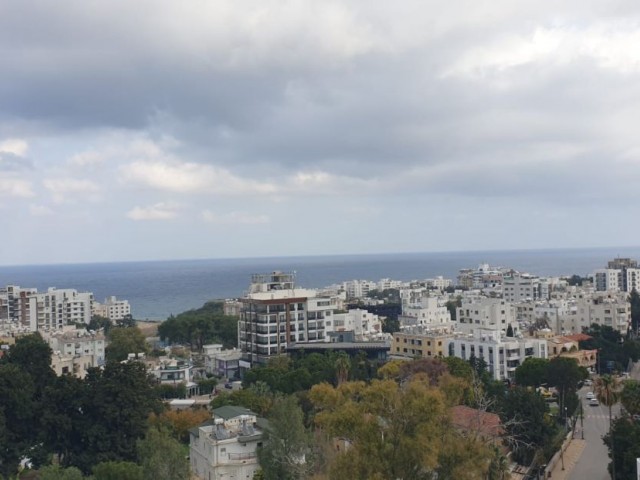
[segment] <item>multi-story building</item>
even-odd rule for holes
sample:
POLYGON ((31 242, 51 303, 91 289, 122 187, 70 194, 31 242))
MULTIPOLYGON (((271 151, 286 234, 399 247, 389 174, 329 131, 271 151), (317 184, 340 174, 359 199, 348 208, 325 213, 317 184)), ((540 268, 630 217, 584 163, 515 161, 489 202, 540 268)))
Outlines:
POLYGON ((345 313, 334 313, 333 318, 333 331, 340 332, 353 331, 355 341, 365 341, 374 338, 382 333, 382 322, 377 315, 361 309, 351 309, 345 313))
POLYGON ((9 285, 0 289, 0 327, 14 326, 21 327, 29 327, 31 314, 30 309, 30 305, 27 299, 31 295, 37 293, 37 289, 33 288, 22 288, 18 286, 9 285))
POLYGON ((437 277, 425 280, 426 287, 432 289, 443 290, 453 285, 452 279, 446 279, 441 276, 437 276, 437 277))
POLYGON ((503 299, 497 298, 490 298, 477 296, 463 298, 461 307, 457 308, 457 315, 456 330, 462 333, 470 334, 479 329, 491 329, 499 331, 505 335, 510 324, 515 334, 518 330, 518 325, 515 319, 515 309, 513 305, 503 299))
POLYGON ((253 275, 249 293, 241 300, 243 305, 238 326, 239 346, 244 360, 251 363, 265 363, 270 357, 286 353, 286 347, 296 343, 323 342, 327 341, 327 333, 334 330, 333 314, 339 299, 332 297, 319 297, 316 290, 296 288, 294 283, 295 275, 291 273, 274 272, 270 274, 261 274, 253 275))
POLYGON ((102 332, 89 332, 84 329, 76 329, 72 326, 66 326, 59 330, 46 331, 42 332, 43 339, 48 343, 52 350, 53 354, 52 359, 54 364, 60 364, 61 373, 73 373, 82 378, 88 367, 98 367, 105 364, 105 353, 106 341, 102 332), (74 371, 65 371, 63 366, 75 365, 74 371))
POLYGON ((346 293, 347 299, 362 298, 366 297, 372 291, 378 289, 378 285, 376 282, 365 280, 353 280, 351 281, 343 282, 343 289, 346 293))
POLYGON ((508 302, 515 303, 530 300, 534 301, 543 298, 548 298, 549 294, 548 284, 545 282, 541 282, 539 277, 525 273, 514 272, 503 277, 502 288, 502 298, 508 302))
POLYGON ((532 357, 537 358, 548 358, 547 340, 528 338, 518 338, 504 337, 499 330, 482 328, 476 330, 470 335, 459 335, 449 340, 448 349, 448 355, 468 360, 473 357, 480 358, 485 361, 489 372, 495 380, 514 380, 516 368, 522 364, 526 358, 532 357))
POLYGON ((213 410, 213 419, 200 426, 190 430, 190 457, 192 475, 199 479, 205 480, 232 479, 252 479, 259 466, 257 454, 257 449, 262 443, 262 429, 259 425, 259 420, 256 414, 242 407, 232 406, 224 406, 213 410))
POLYGON ((50 287, 46 293, 37 293, 27 296, 26 300, 29 304, 29 323, 31 331, 60 329, 64 326, 82 323, 87 324, 90 322, 93 302, 93 294, 88 292, 80 293, 73 289, 58 289, 50 287))
POLYGON ((115 322, 123 320, 131 316, 131 310, 129 302, 126 300, 119 300, 114 296, 110 296, 105 299, 103 304, 96 302, 93 303, 93 309, 92 314, 103 317, 115 322))
POLYGON ((571 309, 567 318, 563 323, 563 331, 570 333, 581 333, 584 329, 589 327, 593 324, 604 325, 608 326, 621 333, 626 334, 631 326, 631 310, 626 293, 605 292, 592 295, 579 295, 575 300, 575 309, 571 309))
POLYGON ((402 314, 398 318, 401 326, 407 326, 444 327, 450 327, 452 323, 451 315, 446 306, 446 298, 437 296, 428 296, 422 295, 416 303, 402 305, 402 314))
POLYGON ((424 327, 417 326, 404 328, 401 331, 393 333, 393 338, 390 353, 391 357, 403 357, 407 358, 426 357, 438 357, 447 356, 448 341, 454 336, 448 329, 428 329, 424 327))
POLYGON ((630 292, 634 289, 640 288, 640 268, 638 268, 638 262, 629 258, 616 258, 608 262, 607 268, 595 270, 593 274, 594 284, 597 291, 617 291, 630 292))

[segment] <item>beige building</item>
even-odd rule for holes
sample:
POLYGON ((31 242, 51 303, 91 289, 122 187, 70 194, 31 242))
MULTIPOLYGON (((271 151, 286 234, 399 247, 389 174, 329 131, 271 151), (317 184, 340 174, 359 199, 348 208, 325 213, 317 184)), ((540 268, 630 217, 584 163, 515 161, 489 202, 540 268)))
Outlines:
POLYGON ((428 330, 422 327, 410 327, 404 329, 400 332, 394 332, 393 337, 390 355, 409 358, 422 357, 442 357, 447 355, 448 341, 453 335, 446 330, 438 331, 428 330))

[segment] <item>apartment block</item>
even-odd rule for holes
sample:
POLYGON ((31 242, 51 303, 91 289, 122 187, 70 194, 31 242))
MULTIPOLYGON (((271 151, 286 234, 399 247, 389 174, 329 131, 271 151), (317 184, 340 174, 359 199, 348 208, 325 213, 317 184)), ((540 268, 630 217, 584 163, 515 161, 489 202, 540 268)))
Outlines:
POLYGON ((515 309, 513 305, 503 299, 497 298, 490 298, 479 296, 470 296, 462 299, 462 305, 457 310, 457 315, 456 330, 462 333, 471 334, 480 329, 490 329, 499 331, 505 335, 510 324, 516 334, 519 328, 515 315, 515 309))
POLYGON ((394 333, 390 353, 392 357, 414 358, 419 357, 426 358, 447 356, 448 341, 454 336, 447 330, 427 329, 423 327, 409 327, 394 333))
POLYGON ((453 324, 450 313, 446 306, 447 297, 433 296, 422 295, 415 303, 408 304, 403 304, 402 313, 399 317, 400 326, 449 327, 453 324))
POLYGON ((94 302, 92 314, 107 318, 113 322, 121 321, 131 316, 131 308, 128 300, 119 300, 114 296, 108 296, 103 303, 94 302))
POLYGON ((295 288, 295 274, 291 273, 274 272, 269 274, 253 274, 249 293, 241 300, 243 304, 238 325, 239 346, 245 362, 265 364, 271 356, 285 354, 287 347, 297 343, 324 342, 328 340, 327 333, 334 331, 333 314, 339 300, 334 297, 319 297, 316 290, 295 288))
POLYGON ((488 371, 495 380, 514 380, 516 368, 522 364, 526 358, 548 358, 548 349, 546 340, 541 339, 504 337, 499 330, 482 328, 467 335, 458 335, 449 341, 447 354, 467 360, 473 357, 482 358, 487 364, 488 371))

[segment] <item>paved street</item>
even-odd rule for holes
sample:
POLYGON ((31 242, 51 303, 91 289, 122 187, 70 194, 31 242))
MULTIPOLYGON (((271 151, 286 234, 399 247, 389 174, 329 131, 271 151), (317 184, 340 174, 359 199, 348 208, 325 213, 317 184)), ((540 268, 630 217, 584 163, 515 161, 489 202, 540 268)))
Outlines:
MULTIPOLYGON (((609 420, 608 407, 601 405, 597 407, 589 406, 585 397, 588 391, 592 391, 592 387, 584 387, 579 391, 579 395, 583 402, 584 408, 584 440, 585 438, 584 448, 576 461, 575 465, 566 478, 573 480, 582 480, 586 479, 595 480, 609 480, 610 476, 607 470, 607 466, 609 462, 608 450, 601 438, 609 431, 609 420)), ((582 438, 580 426, 580 420, 578 420, 575 436, 574 438, 578 439, 582 438)), ((618 404, 612 408, 614 418, 619 414, 620 408, 618 404)))

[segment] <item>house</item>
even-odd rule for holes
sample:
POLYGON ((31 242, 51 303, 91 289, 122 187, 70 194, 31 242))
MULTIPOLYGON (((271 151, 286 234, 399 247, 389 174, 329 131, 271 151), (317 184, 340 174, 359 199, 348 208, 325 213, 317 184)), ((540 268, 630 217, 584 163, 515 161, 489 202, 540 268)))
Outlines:
POLYGON ((256 414, 245 408, 237 406, 224 406, 213 410, 213 418, 199 426, 190 430, 190 458, 192 474, 196 478, 206 480, 236 479, 251 480, 259 467, 257 455, 257 450, 262 444, 264 421, 258 418, 256 414))

